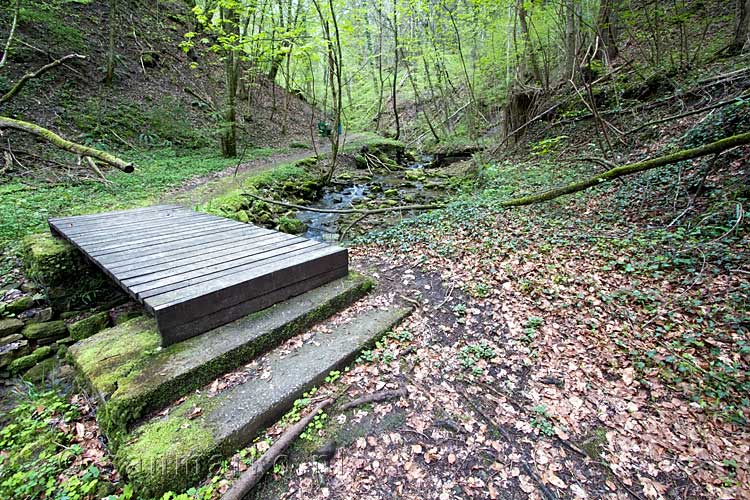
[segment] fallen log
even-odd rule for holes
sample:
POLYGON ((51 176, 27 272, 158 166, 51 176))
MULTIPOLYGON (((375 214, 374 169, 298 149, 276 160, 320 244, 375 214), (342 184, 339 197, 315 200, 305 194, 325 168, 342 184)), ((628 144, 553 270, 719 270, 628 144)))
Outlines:
POLYGON ((528 205, 541 202, 549 201, 564 195, 571 194, 602 184, 624 176, 630 175, 681 161, 693 159, 712 154, 720 153, 738 146, 750 144, 750 132, 729 137, 700 147, 683 150, 675 153, 651 159, 616 167, 602 173, 563 187, 551 189, 543 192, 500 202, 501 207, 512 207, 528 205))
POLYGON ((263 456, 251 465, 221 498, 221 500, 242 500, 245 496, 258 482, 263 476, 274 464, 281 455, 304 430, 317 414, 333 403, 334 398, 328 398, 317 404, 309 414, 284 431, 280 438, 270 447, 263 456))
POLYGON ((133 164, 125 161, 109 153, 80 144, 72 142, 58 135, 50 130, 29 122, 18 120, 3 116, 0 116, 0 130, 5 129, 13 129, 36 136, 46 141, 59 148, 83 157, 89 157, 98 160, 103 163, 117 168, 127 173, 131 173, 135 170, 133 164))

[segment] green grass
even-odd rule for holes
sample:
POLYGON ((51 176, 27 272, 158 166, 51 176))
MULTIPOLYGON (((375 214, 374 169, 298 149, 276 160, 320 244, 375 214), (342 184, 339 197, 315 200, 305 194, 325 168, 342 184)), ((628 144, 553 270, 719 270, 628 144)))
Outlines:
MULTIPOLYGON (((6 252, 26 235, 46 230, 46 218, 144 206, 152 203, 167 191, 180 185, 191 178, 216 172, 234 164, 236 160, 217 157, 213 151, 182 152, 171 149, 162 149, 127 156, 137 164, 135 173, 127 174, 117 171, 108 175, 112 185, 106 185, 97 181, 88 181, 77 183, 48 184, 29 180, 14 179, 0 186, 0 252, 6 252)), ((266 148, 253 150, 245 154, 245 161, 274 154, 274 149, 266 148)))

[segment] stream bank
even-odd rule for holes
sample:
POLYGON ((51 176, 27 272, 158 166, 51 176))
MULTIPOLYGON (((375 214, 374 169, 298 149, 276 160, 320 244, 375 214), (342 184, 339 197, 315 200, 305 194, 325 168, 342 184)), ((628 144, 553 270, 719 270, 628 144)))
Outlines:
POLYGON ((435 203, 453 195, 474 178, 471 162, 446 163, 442 157, 437 160, 442 165, 436 168, 434 156, 409 153, 400 142, 384 139, 352 145, 340 154, 335 174, 328 185, 321 181, 330 164, 327 158, 308 157, 279 167, 247 180, 241 188, 211 201, 200 207, 204 211, 324 242, 338 242, 415 215, 417 211, 397 211, 374 214, 365 217, 358 213, 346 214, 293 209, 247 196, 246 192, 262 198, 322 210, 364 210, 435 203))

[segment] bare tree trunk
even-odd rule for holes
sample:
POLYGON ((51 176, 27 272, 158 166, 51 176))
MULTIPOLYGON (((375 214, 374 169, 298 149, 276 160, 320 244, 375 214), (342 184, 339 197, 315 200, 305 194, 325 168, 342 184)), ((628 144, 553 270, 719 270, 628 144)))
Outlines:
MULTIPOLYGON (((575 4, 574 0, 566 0, 563 7, 566 21, 565 42, 565 60, 563 81, 574 78, 577 47, 577 40, 576 19, 575 4)), ((608 0, 603 0, 602 3, 604 3, 608 0)))
POLYGON ((397 5, 396 0, 393 0, 393 20, 394 42, 394 65, 392 91, 392 107, 394 115, 396 128, 395 139, 399 140, 401 131, 400 128, 400 121, 397 108, 397 80, 399 60, 399 41, 398 28, 397 5))
POLYGON ((523 0, 518 0, 517 5, 517 12, 521 28, 521 31, 525 46, 525 52, 528 56, 530 63, 534 79, 540 84, 543 84, 543 80, 538 61, 536 51, 533 45, 530 34, 527 19, 527 11, 523 0))
MULTIPOLYGON (((235 157, 237 153, 237 138, 236 109, 237 85, 239 70, 239 64, 238 55, 232 47, 226 50, 225 59, 225 102, 222 127, 221 140, 221 149, 223 157, 235 157)), ((236 13, 229 9, 222 8, 221 14, 225 32, 229 32, 240 29, 236 13)))
POLYGON ((598 55, 607 65, 611 65, 611 61, 617 57, 619 53, 617 45, 617 17, 616 0, 601 0, 600 6, 597 18, 597 35, 599 38, 601 47, 598 55))
POLYGON ((730 55, 736 55, 740 53, 750 45, 750 0, 736 0, 736 22, 733 40, 726 52, 730 55))

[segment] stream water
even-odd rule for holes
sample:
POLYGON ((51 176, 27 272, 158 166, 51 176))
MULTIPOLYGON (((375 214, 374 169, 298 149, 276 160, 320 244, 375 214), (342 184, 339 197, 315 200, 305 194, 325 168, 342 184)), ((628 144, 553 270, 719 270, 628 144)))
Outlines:
MULTIPOLYGON (((351 181, 338 180, 332 185, 325 188, 321 197, 310 207, 341 210, 354 208, 355 203, 367 200, 375 204, 384 200, 396 200, 398 205, 422 202, 436 197, 440 193, 424 190, 424 183, 418 180, 405 180, 405 175, 408 170, 427 169, 432 161, 432 157, 424 154, 418 161, 407 163, 405 171, 381 172, 374 173, 369 179, 361 181, 353 177, 351 181), (393 189, 398 191, 397 196, 386 196, 393 193, 393 189)), ((339 240, 342 229, 339 224, 342 214, 301 211, 296 214, 296 218, 306 224, 307 230, 303 236, 312 239, 325 242, 335 242, 339 240)), ((367 173, 366 169, 360 172, 367 173)))

